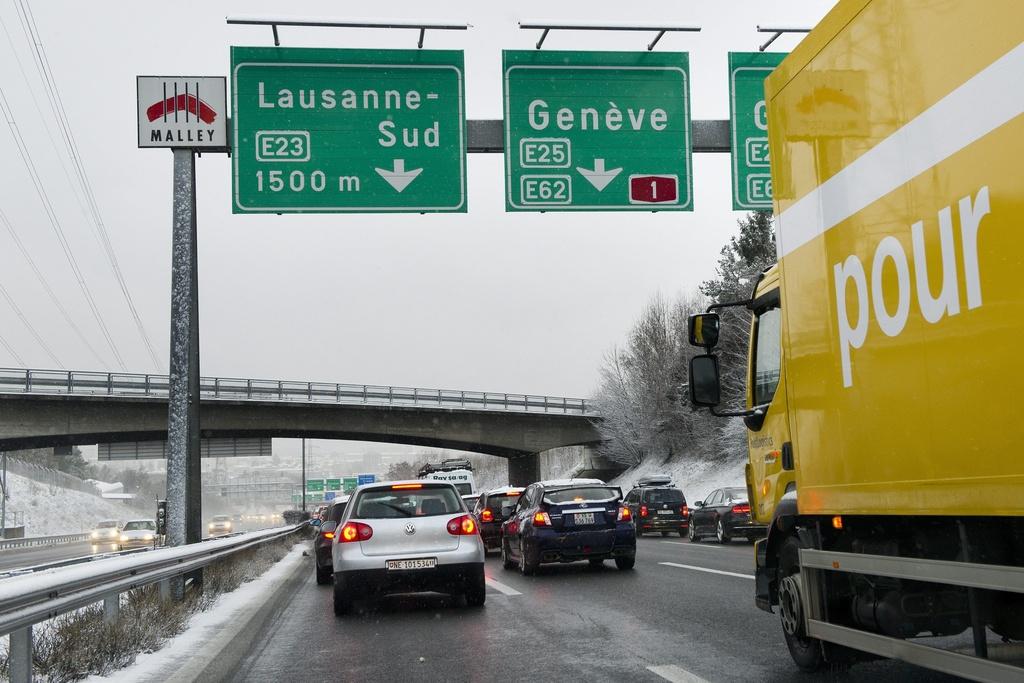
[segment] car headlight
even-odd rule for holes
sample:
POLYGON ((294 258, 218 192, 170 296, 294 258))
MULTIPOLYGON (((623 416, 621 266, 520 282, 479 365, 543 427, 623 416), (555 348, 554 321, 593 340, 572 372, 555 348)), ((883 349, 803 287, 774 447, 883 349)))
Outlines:
POLYGON ((120 537, 120 541, 122 542, 126 542, 129 540, 130 540, 128 536, 122 534, 120 537))
POLYGON ((143 540, 147 541, 151 541, 155 539, 153 534, 146 534, 143 536, 143 540))
POLYGON ((99 536, 98 532, 94 530, 94 531, 91 532, 91 538, 95 539, 99 536))

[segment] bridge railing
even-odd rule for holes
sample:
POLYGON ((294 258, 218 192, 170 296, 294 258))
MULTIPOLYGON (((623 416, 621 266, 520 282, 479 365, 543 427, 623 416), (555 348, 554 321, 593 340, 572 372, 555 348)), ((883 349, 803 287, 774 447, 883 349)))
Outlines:
MULTIPOLYGON (((257 379, 203 377, 200 381, 201 399, 272 401, 308 403, 335 403, 430 407, 450 409, 493 410, 516 412, 538 412, 582 415, 592 413, 592 407, 585 399, 535 395, 406 387, 257 379)), ((25 393, 45 395, 78 395, 167 398, 169 389, 168 375, 161 375, 103 372, 0 368, 0 393, 25 393)))

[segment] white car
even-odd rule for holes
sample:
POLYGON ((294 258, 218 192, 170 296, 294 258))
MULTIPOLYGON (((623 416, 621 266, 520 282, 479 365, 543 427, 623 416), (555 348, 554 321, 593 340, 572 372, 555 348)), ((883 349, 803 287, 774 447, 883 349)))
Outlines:
POLYGON ((218 536, 227 534, 233 532, 233 526, 231 517, 228 515, 215 515, 208 525, 208 530, 209 536, 218 536))
POLYGON ((104 546, 108 546, 112 547, 118 544, 120 532, 120 522, 116 520, 103 520, 96 524, 90 533, 90 540, 94 549, 104 546))
POLYGON ((412 592, 438 592, 465 596, 468 606, 482 606, 486 598, 484 571, 485 554, 476 519, 469 514, 455 487, 449 483, 419 480, 362 485, 351 497, 342 522, 335 532, 332 553, 334 580, 334 610, 337 615, 348 614, 356 597, 412 592))
POLYGON ((143 519, 139 520, 131 520, 125 523, 121 530, 119 538, 119 549, 124 550, 133 548, 148 547, 152 547, 155 545, 156 533, 156 521, 149 519, 143 519))

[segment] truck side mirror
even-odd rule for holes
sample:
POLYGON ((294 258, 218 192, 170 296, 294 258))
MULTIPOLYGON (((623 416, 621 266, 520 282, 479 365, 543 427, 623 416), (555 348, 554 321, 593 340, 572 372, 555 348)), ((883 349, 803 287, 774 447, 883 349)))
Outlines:
POLYGON ((705 313, 701 314, 694 314, 689 317, 688 323, 689 343, 694 346, 699 346, 709 350, 716 346, 719 340, 720 320, 717 313, 705 313))
POLYGON ((691 358, 689 366, 689 389, 691 403, 696 406, 707 407, 715 407, 719 405, 721 392, 719 370, 717 357, 712 355, 699 355, 691 358))

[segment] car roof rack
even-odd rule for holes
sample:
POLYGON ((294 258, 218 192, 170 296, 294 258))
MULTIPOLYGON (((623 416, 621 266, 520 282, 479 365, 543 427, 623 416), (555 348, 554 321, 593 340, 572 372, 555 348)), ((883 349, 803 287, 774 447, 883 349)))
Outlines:
POLYGON ((472 463, 467 458, 451 458, 442 461, 436 464, 426 463, 420 469, 418 475, 420 477, 436 472, 459 470, 463 469, 473 471, 472 463))
POLYGON ((638 487, 669 486, 673 485, 672 478, 671 476, 663 474, 656 474, 643 477, 637 480, 634 486, 638 487))

